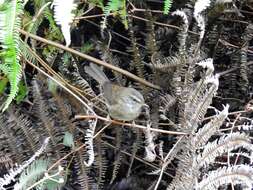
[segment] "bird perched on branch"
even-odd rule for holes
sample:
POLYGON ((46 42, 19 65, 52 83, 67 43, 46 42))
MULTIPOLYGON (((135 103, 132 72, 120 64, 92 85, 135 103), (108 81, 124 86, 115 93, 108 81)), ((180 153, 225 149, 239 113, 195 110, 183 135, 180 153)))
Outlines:
POLYGON ((145 103, 143 96, 140 92, 133 88, 129 87, 123 87, 116 84, 113 84, 107 77, 100 67, 94 64, 90 64, 89 66, 85 66, 85 72, 88 74, 98 82, 101 86, 103 95, 106 101, 106 105, 108 109, 109 113, 109 114, 113 119, 126 121, 130 121, 136 119, 140 114, 143 106, 147 106, 145 103))

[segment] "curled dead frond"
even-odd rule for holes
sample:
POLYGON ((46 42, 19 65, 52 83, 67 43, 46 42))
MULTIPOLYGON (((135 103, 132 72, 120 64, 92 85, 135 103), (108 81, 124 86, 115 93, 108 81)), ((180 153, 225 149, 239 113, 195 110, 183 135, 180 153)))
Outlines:
POLYGON ((155 31, 154 18, 152 16, 151 12, 149 11, 148 10, 146 14, 149 21, 148 21, 146 26, 147 34, 145 40, 147 42, 145 42, 147 46, 147 50, 150 55, 152 55, 158 51, 157 44, 156 45, 155 31))
POLYGON ((237 133, 233 133, 226 135, 224 135, 218 139, 212 142, 207 143, 204 147, 203 153, 199 154, 196 159, 196 160, 198 167, 206 166, 214 162, 215 158, 219 157, 220 156, 225 152, 234 150, 240 147, 244 148, 249 151, 251 152, 253 151, 253 147, 249 138, 248 135, 244 134, 245 133, 235 132, 237 133))
MULTIPOLYGON (((41 90, 39 84, 37 80, 34 80, 33 83, 33 88, 35 103, 38 114, 39 119, 40 117, 41 123, 41 127, 44 127, 45 130, 42 130, 46 132, 42 134, 51 138, 51 142, 54 148, 55 147, 56 147, 59 140, 59 139, 56 138, 58 131, 55 129, 53 121, 48 111, 48 105, 44 99, 41 93, 41 90)), ((58 157, 59 158, 60 158, 59 154, 58 157)))
POLYGON ((183 22, 182 28, 183 28, 182 32, 179 33, 179 44, 180 42, 179 49, 179 54, 181 55, 185 55, 186 51, 186 39, 188 35, 187 34, 189 26, 189 22, 186 14, 185 13, 185 12, 179 10, 175 10, 177 11, 172 12, 173 17, 174 15, 177 16, 181 17, 181 18, 183 22))
POLYGON ((161 54, 162 53, 157 52, 153 54, 151 58, 151 63, 153 64, 148 64, 150 67, 161 72, 167 73, 167 72, 171 71, 171 69, 181 65, 181 56, 178 54, 177 54, 173 56, 166 57, 161 54))
POLYGON ((205 20, 203 15, 202 14, 202 13, 206 8, 210 6, 210 0, 197 0, 194 7, 194 18, 196 19, 198 27, 199 27, 200 31, 199 41, 198 44, 197 49, 198 49, 201 42, 204 36, 205 32, 205 20))
POLYGON ((247 165, 234 165, 236 166, 232 166, 220 168, 214 171, 209 172, 207 176, 203 180, 196 184, 196 189, 201 190, 216 190, 221 186, 230 184, 231 182, 235 185, 238 184, 246 190, 251 190, 253 183, 253 169, 251 166, 247 165))
POLYGON ((33 155, 37 149, 38 144, 39 140, 38 135, 32 127, 31 125, 31 121, 26 117, 22 114, 21 114, 17 111, 15 112, 11 109, 9 109, 8 112, 8 118, 9 116, 8 123, 8 127, 12 128, 15 132, 15 136, 20 138, 19 143, 23 145, 27 150, 25 151, 32 153, 33 155))
MULTIPOLYGON (((93 138, 95 131, 95 130, 97 123, 97 119, 91 119, 89 120, 88 121, 88 129, 86 130, 85 141, 87 151, 88 155, 88 161, 84 161, 84 163, 87 167, 91 166, 94 161, 95 157, 94 152, 93 142, 93 138)), ((93 113, 88 110, 87 109, 87 113, 88 115, 93 114, 91 115, 95 114, 93 113)))

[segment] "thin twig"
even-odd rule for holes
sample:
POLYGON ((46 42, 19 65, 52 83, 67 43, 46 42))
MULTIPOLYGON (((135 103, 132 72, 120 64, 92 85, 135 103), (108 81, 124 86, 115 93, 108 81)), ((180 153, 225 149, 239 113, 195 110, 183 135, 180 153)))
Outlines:
MULTIPOLYGON (((177 26, 163 23, 155 21, 153 23, 157 25, 164 26, 176 29, 182 31, 183 29, 177 26)), ((133 15, 127 15, 130 17, 140 20, 148 22, 150 22, 150 20, 137 16, 133 15)), ((187 32, 195 35, 200 35, 198 33, 191 31, 189 31, 187 32)))
POLYGON ((87 106, 89 105, 85 103, 80 97, 75 94, 61 83, 59 80, 57 80, 51 76, 49 75, 38 67, 30 62, 29 60, 26 60, 27 63, 35 68, 44 75, 52 80, 57 84, 60 86, 69 93, 73 96, 80 102, 90 111, 95 115, 96 115, 96 114, 90 106, 87 106))
MULTIPOLYGON (((130 42, 132 41, 128 38, 122 35, 117 32, 116 32, 109 28, 106 29, 108 30, 113 34, 121 38, 130 42)), ((96 23, 89 20, 85 19, 85 21, 99 28, 99 30, 101 26, 97 24, 96 23)), ((145 46, 139 43, 136 43, 138 46, 144 48, 142 49, 147 49, 145 46)))
MULTIPOLYGON (((76 114, 75 119, 94 119, 92 118, 102 120, 107 122, 111 122, 112 124, 123 125, 127 127, 134 127, 139 128, 145 130, 147 130, 147 127, 145 126, 134 124, 128 123, 124 123, 119 121, 113 120, 103 117, 96 115, 97 116, 89 115, 77 115, 76 114)), ((175 135, 187 135, 187 133, 183 132, 171 131, 163 130, 154 128, 150 128, 150 131, 154 131, 155 132, 168 134, 175 135)))
POLYGON ((76 152, 85 147, 85 144, 82 144, 82 145, 75 149, 70 152, 58 160, 52 165, 50 165, 52 166, 48 168, 47 172, 48 172, 54 168, 56 166, 63 160, 65 159, 72 154, 76 152))
POLYGON ((160 172, 160 174, 155 187, 154 190, 158 190, 157 189, 162 178, 162 176, 164 172, 164 171, 168 165, 168 161, 169 157, 173 151, 182 139, 184 136, 180 137, 169 152, 166 156, 164 160, 164 162, 160 172))
MULTIPOLYGON (((98 15, 93 15, 83 16, 75 17, 74 20, 80 20, 85 19, 96 18, 105 16, 105 14, 96 14, 98 15)), ((108 14, 111 15, 113 15, 113 13, 108 14)))
POLYGON ((81 90, 70 84, 59 74, 52 69, 41 57, 28 46, 27 47, 28 51, 30 51, 30 52, 36 59, 41 66, 49 73, 53 76, 56 76, 57 78, 57 79, 61 80, 62 83, 74 90, 74 91, 78 93, 78 95, 85 99, 87 101, 88 101, 86 97, 81 94, 80 92, 85 93, 83 94, 88 95, 81 90))
MULTIPOLYGON (((87 96, 88 94, 74 86, 69 83, 59 74, 52 69, 41 57, 28 46, 27 47, 28 51, 35 57, 38 62, 47 72, 51 74, 51 76, 57 77, 57 80, 59 80, 67 87, 68 87, 75 92, 78 96, 82 98, 87 102, 89 102, 89 100, 83 95, 86 95, 87 96)), ((102 112, 104 112, 105 111, 95 105, 94 106, 95 108, 102 112)), ((30 65, 33 67, 34 65, 35 64, 30 65)), ((100 101, 100 102, 104 103, 101 101, 100 101)))
MULTIPOLYGON (((232 68, 222 72, 216 74, 219 76, 223 76, 229 74, 229 73, 237 70, 241 67, 234 67, 236 68, 232 68)), ((248 66, 253 65, 253 61, 251 61, 247 63, 246 66, 248 66)))
POLYGON ((93 136, 93 140, 94 139, 99 135, 107 128, 112 124, 110 123, 107 124, 93 136))
MULTIPOLYGON (((81 149, 85 147, 85 144, 80 145, 78 148, 77 148, 73 150, 61 158, 62 159, 57 160, 53 165, 52 164, 50 168, 48 168, 47 172, 48 172, 54 168, 56 166, 63 160, 67 158, 69 156, 73 154, 81 149)), ((158 167, 154 165, 149 163, 138 157, 134 156, 135 159, 154 168, 156 169, 160 169, 158 167)), ((112 148, 116 148, 116 147, 105 141, 103 141, 106 145, 112 148)), ((133 156, 131 154, 122 150, 119 151, 129 156, 133 156)), ((174 177, 169 174, 170 173, 165 172, 163 172, 167 175, 171 177, 174 177)))
POLYGON ((244 21, 240 20, 234 20, 222 18, 219 18, 219 20, 229 22, 234 22, 238 23, 247 24, 248 26, 249 22, 244 21))
MULTIPOLYGON (((134 158, 135 159, 143 163, 156 169, 160 169, 158 167, 140 158, 136 156, 133 156, 134 158)), ((113 145, 107 142, 102 140, 106 145, 112 148, 116 148, 115 149, 117 148, 113 145)), ((133 155, 125 151, 121 150, 119 150, 120 152, 131 157, 133 157, 131 156, 133 155)), ((165 174, 173 178, 174 177, 170 174, 166 172, 164 172, 165 174)))
MULTIPOLYGON (((250 112, 246 110, 240 110, 242 111, 237 111, 228 113, 228 115, 234 115, 244 113, 250 112)), ((203 121, 205 121, 216 117, 216 115, 212 115, 214 116, 211 116, 203 118, 202 122, 203 121)))
POLYGON ((155 13, 159 13, 164 14, 164 12, 160 10, 151 10, 136 8, 135 6, 132 2, 128 1, 129 5, 133 8, 129 11, 133 13, 134 12, 147 12, 147 11, 155 13))
POLYGON ((239 50, 244 51, 249 53, 253 53, 253 51, 251 50, 246 49, 238 46, 230 43, 222 39, 219 39, 219 41, 217 41, 226 46, 234 47, 232 48, 241 49, 239 50))
POLYGON ((113 65, 86 54, 80 52, 73 49, 60 44, 52 41, 27 32, 21 29, 19 29, 19 32, 36 40, 53 46, 64 50, 76 55, 83 58, 95 63, 99 65, 101 65, 113 70, 122 74, 140 83, 150 87, 156 89, 160 90, 161 88, 160 87, 149 82, 127 71, 113 65))

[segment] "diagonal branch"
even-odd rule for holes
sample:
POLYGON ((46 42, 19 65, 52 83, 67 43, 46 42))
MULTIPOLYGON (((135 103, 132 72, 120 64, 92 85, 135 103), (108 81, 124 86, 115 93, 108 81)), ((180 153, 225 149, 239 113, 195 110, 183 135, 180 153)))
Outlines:
POLYGON ((60 44, 43 38, 33 34, 27 32, 21 29, 19 29, 19 32, 36 40, 53 46, 64 50, 76 55, 83 58, 95 63, 99 65, 101 65, 113 70, 122 74, 140 83, 150 87, 156 89, 160 90, 161 88, 160 87, 149 82, 127 71, 115 66, 100 60, 89 55, 85 54, 82 53, 73 49, 60 44))
MULTIPOLYGON (((85 119, 83 120, 88 119, 98 119, 103 121, 110 122, 113 124, 124 125, 122 126, 129 127, 133 127, 145 130, 147 130, 147 127, 142 125, 133 124, 129 123, 124 123, 120 121, 108 119, 109 118, 102 117, 98 115, 77 115, 76 114, 75 119, 81 119, 79 120, 85 119)), ((159 129, 154 128, 150 128, 150 131, 152 131, 160 133, 175 135, 182 135, 184 136, 188 134, 186 132, 176 131, 171 131, 159 129)))

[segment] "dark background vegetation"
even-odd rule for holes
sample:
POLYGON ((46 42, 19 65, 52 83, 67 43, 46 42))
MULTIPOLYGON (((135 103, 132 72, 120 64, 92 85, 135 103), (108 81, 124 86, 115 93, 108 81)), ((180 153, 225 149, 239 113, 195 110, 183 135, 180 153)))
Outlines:
MULTIPOLYGON (((131 1, 135 7, 141 10, 136 10, 128 4, 127 30, 118 16, 109 16, 107 27, 101 36, 100 22, 102 17, 98 16, 93 18, 77 18, 74 22, 71 34, 72 42, 70 48, 86 53, 130 72, 156 85, 161 86, 161 90, 152 89, 108 68, 104 68, 105 73, 109 76, 110 80, 123 86, 131 86, 139 90, 144 96, 146 102, 150 107, 150 116, 152 127, 170 131, 185 131, 170 125, 170 121, 178 124, 181 101, 175 97, 175 86, 172 80, 173 74, 180 63, 179 58, 169 59, 178 56, 180 35, 178 36, 180 29, 171 27, 171 25, 182 28, 182 21, 179 17, 163 14, 163 1, 154 0, 146 1, 131 1), (165 120, 160 115, 165 115, 169 120, 165 120), (160 70, 158 62, 164 65, 160 70), (159 60, 152 63, 152 59, 159 60)), ((71 151, 73 147, 68 147, 63 144, 63 138, 67 131, 74 136, 75 149, 85 143, 85 136, 88 125, 88 120, 74 120, 75 115, 87 115, 85 108, 73 97, 57 86, 30 65, 25 64, 21 57, 24 67, 24 74, 22 80, 27 85, 27 95, 18 105, 15 101, 6 112, 1 115, 1 149, 0 155, 1 161, 1 173, 4 174, 15 163, 21 163, 26 160, 40 147, 42 139, 51 135, 51 143, 44 157, 50 158, 52 164, 71 151)), ((253 23, 253 2, 248 0, 222 4, 216 4, 212 3, 205 13, 206 17, 206 31, 197 57, 193 57, 192 44, 196 44, 199 32, 193 17, 194 1, 174 1, 170 12, 177 10, 183 10, 188 15, 189 23, 189 31, 187 35, 186 50, 189 59, 195 59, 199 61, 213 57, 215 73, 221 73, 218 92, 213 99, 212 106, 219 110, 223 110, 223 105, 230 104, 229 112, 244 111, 241 116, 252 122, 252 112, 245 112, 245 106, 252 100, 253 92, 253 23)), ((126 127, 122 125, 112 124, 98 136, 94 140, 95 163, 90 167, 86 167, 82 162, 87 159, 87 150, 83 148, 65 159, 61 163, 66 169, 67 182, 62 188, 70 190, 78 189, 137 190, 153 188, 159 176, 150 174, 162 166, 163 162, 159 156, 153 163, 147 163, 143 158, 145 154, 144 148, 145 144, 142 130, 132 127, 126 127)), ((107 111, 97 83, 84 72, 84 65, 90 64, 88 61, 57 48, 29 39, 27 43, 45 60, 52 69, 61 75, 64 79, 77 88, 81 95, 94 104, 93 108, 98 115, 106 117, 107 111)), ((178 139, 177 135, 158 133, 155 140, 157 155, 159 148, 158 144, 162 142, 164 154, 168 153, 178 139)), ((166 169, 158 189, 165 189, 171 182, 176 173, 179 159, 175 157, 166 169)), ((64 43, 62 39, 55 33, 51 33, 48 20, 44 20, 39 26, 36 34, 47 39, 64 43)), ((193 77, 193 84, 201 78, 203 74, 202 69, 196 67, 193 77)), ((142 114, 134 123, 146 126, 146 115, 142 114)), ((98 15, 103 13, 100 8, 95 8, 83 16, 98 15)), ((25 10, 33 15, 34 7, 33 3, 28 3, 25 10)), ((103 121, 98 121, 96 132, 103 128, 107 123, 103 121)), ((87 10, 89 3, 81 2, 78 7, 83 10, 87 10)), ((216 114, 211 108, 204 117, 208 117, 216 114)), ((229 116, 232 121, 239 115, 233 114, 229 116)), ((226 162, 226 157, 221 157, 220 161, 226 162)), ((240 161, 249 164, 244 159, 240 161)), ((253 134, 249 129, 248 134, 253 134)), ((229 186, 223 189, 231 189, 229 186)), ((225 124, 222 128, 226 128, 225 124)))

